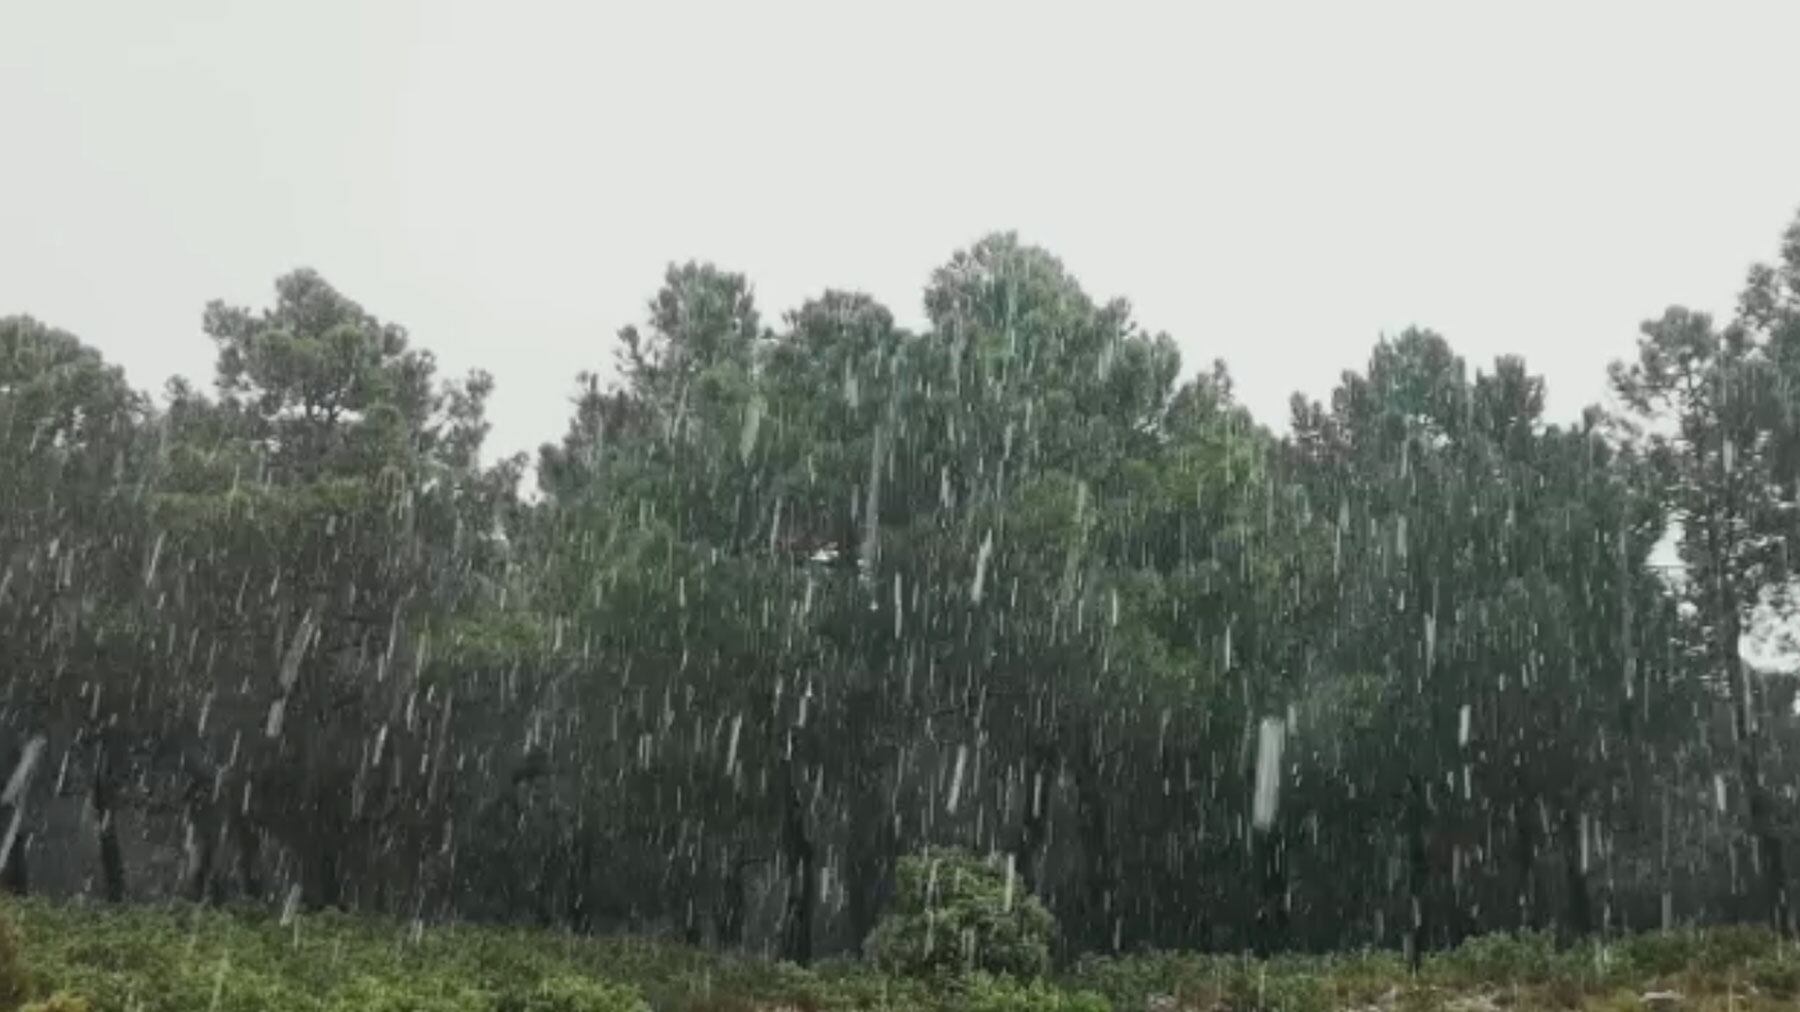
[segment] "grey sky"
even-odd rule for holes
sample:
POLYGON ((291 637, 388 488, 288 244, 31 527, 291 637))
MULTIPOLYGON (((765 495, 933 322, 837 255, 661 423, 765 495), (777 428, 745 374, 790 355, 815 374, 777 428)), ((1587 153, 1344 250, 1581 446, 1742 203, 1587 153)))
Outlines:
POLYGON ((786 3, 134 2, 0 1, 0 312, 24 311, 81 334, 152 389, 175 371, 205 379, 212 354, 197 325, 207 298, 263 305, 277 273, 310 264, 377 313, 405 324, 455 372, 479 365, 497 374, 495 450, 525 448, 561 433, 575 372, 610 365, 615 329, 637 319, 669 259, 707 258, 750 275, 769 319, 826 286, 867 289, 912 322, 929 269, 984 231, 1011 227, 1060 254, 1094 294, 1129 296, 1146 325, 1173 333, 1193 366, 1222 355, 1259 416, 1278 423, 1292 389, 1323 395, 1340 369, 1361 364, 1375 335, 1417 322, 1443 331, 1473 361, 1516 351, 1549 377, 1558 416, 1602 395, 1604 362, 1629 351, 1637 323, 1673 302, 1727 308, 1748 263, 1767 256, 1800 200, 1800 145, 1791 46, 1800 35, 1800 3, 1309 4, 885 2, 786 3))

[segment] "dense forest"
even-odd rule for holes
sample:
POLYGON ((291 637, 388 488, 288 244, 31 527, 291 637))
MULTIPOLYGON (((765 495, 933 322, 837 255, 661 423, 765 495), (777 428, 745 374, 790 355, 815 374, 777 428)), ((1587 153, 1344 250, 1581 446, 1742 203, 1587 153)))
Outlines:
POLYGON ((447 379, 417 340, 304 269, 278 279, 269 308, 207 305, 202 326, 218 352, 211 390, 179 378, 151 398, 76 336, 25 316, 0 321, 0 884, 12 892, 261 905, 651 933, 798 960, 858 949, 893 903, 903 857, 943 844, 985 855, 1057 917, 1061 954, 1147 949, 1441 948, 1478 932, 1538 927, 1570 937, 1696 923, 1759 922, 1792 932, 1800 754, 1794 674, 1747 664, 1742 646, 1793 610, 1791 546, 1800 543, 1800 221, 1769 263, 1752 268, 1730 320, 1672 307, 1619 347, 1610 402, 1567 422, 1544 418, 1545 383, 1516 357, 1472 366, 1429 330, 1386 338, 1320 402, 1296 396, 1287 425, 1273 430, 1236 404, 1226 364, 1185 370, 1173 341, 1084 290, 1057 258, 1006 233, 981 239, 931 273, 917 333, 868 296, 832 290, 769 322, 745 277, 702 263, 671 266, 640 324, 618 334, 616 370, 580 373, 566 435, 531 458, 484 451, 489 375, 447 379))

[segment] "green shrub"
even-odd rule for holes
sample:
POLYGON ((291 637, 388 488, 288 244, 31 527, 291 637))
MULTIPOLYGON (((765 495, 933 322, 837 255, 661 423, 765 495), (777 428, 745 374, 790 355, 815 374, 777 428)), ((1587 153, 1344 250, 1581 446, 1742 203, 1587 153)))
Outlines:
POLYGON ((1156 952, 1122 957, 1082 959, 1067 977, 1066 984, 1098 992, 1109 1000, 1114 1012, 1138 1012, 1165 1001, 1173 1009, 1224 1012, 1301 1012, 1382 1005, 1382 998, 1409 979, 1409 973, 1398 954, 1379 952, 1327 957, 1288 954, 1263 961, 1238 956, 1156 952))
POLYGON ((334 994, 325 1006, 330 1012, 490 1012, 493 1003, 490 995, 471 987, 439 978, 429 977, 415 981, 358 975, 334 994))
POLYGON ((642 997, 631 987, 579 976, 558 975, 542 979, 516 1007, 518 1012, 648 1012, 642 997))
POLYGON ((1722 926, 1701 932, 1696 963, 1701 970, 1717 972, 1745 966, 1757 960, 1778 955, 1781 943, 1779 937, 1767 928, 1748 926, 1722 926))
POLYGON ((1781 998, 1792 998, 1800 994, 1800 960, 1775 956, 1764 956, 1750 963, 1747 968, 1748 979, 1761 991, 1781 998))
POLYGON ((1714 974, 1743 968, 1763 960, 1772 960, 1779 955, 1780 939, 1764 927, 1722 926, 1708 929, 1648 933, 1624 939, 1613 947, 1613 961, 1617 973, 1627 978, 1662 977, 1691 972, 1714 974))
POLYGON ((1391 951, 1374 950, 1333 956, 1328 960, 1327 985, 1336 1008, 1365 1008, 1382 1004, 1383 998, 1410 981, 1410 970, 1402 954, 1391 951))
POLYGON ((30 994, 30 982, 22 959, 18 932, 4 907, 0 907, 0 1011, 18 1008, 30 994))
POLYGON ((1106 998, 1093 992, 1059 989, 1040 980, 1024 982, 977 972, 964 982, 953 1003, 953 1012, 1112 1012, 1106 998))
POLYGON ((1691 965, 1698 947, 1695 934, 1691 932, 1655 932, 1633 936, 1622 940, 1613 949, 1614 966, 1622 973, 1634 977, 1656 978, 1680 973, 1691 965))
POLYGON ((59 991, 44 1000, 25 1004, 19 1012, 90 1012, 90 1006, 86 999, 68 992, 59 991))
POLYGON ((97 1012, 186 1012, 193 1009, 233 1012, 312 1010, 319 1006, 274 967, 249 965, 216 950, 204 949, 192 938, 165 927, 161 934, 116 931, 102 924, 88 937, 63 935, 44 948, 31 953, 38 976, 46 987, 82 995, 97 1012))
POLYGON ((825 961, 811 969, 803 989, 781 996, 781 1003, 802 1009, 853 1012, 876 1010, 883 1012, 916 1012, 931 1007, 933 996, 922 982, 909 978, 895 977, 873 972, 863 962, 838 959, 825 961))
POLYGON ((1295 965, 1288 966, 1246 960, 1240 961, 1221 977, 1222 989, 1213 1005, 1217 1009, 1233 1012, 1327 1012, 1332 1006, 1329 993, 1319 974, 1295 965))
POLYGON ((939 977, 979 970, 1030 978, 1041 975, 1047 966, 1056 923, 1040 902, 997 865, 954 850, 935 850, 901 859, 897 876, 897 909, 881 922, 866 944, 867 954, 881 969, 918 977, 939 977))
POLYGON ((1558 955, 1553 936, 1542 932, 1522 932, 1515 934, 1498 933, 1470 938, 1454 949, 1432 960, 1434 975, 1457 983, 1512 984, 1540 983, 1554 974, 1558 955))
POLYGON ((1190 999, 1215 994, 1219 989, 1231 958, 1179 952, 1152 952, 1120 957, 1084 956, 1066 977, 1070 986, 1092 990, 1106 997, 1117 1012, 1141 1012, 1153 996, 1169 996, 1184 1008, 1190 999))

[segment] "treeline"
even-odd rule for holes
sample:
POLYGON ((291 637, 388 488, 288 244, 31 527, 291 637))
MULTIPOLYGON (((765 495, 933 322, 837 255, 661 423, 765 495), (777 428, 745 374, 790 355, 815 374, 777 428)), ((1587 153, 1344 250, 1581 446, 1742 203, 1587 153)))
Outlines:
POLYGON ((770 325, 744 277, 701 264, 671 267, 642 324, 619 334, 616 384, 583 373, 567 435, 539 451, 531 495, 524 456, 484 463, 486 374, 448 381, 411 338, 304 270, 279 279, 272 308, 206 307, 204 329, 219 351, 211 393, 179 380, 154 402, 75 337, 21 316, 0 321, 0 878, 12 891, 48 890, 47 869, 80 858, 84 887, 113 900, 159 895, 667 933, 805 959, 858 946, 891 900, 897 858, 940 843, 999 855, 1060 919, 1063 949, 1437 947, 1479 931, 1533 927, 1580 935, 1722 920, 1794 925, 1790 891, 1800 733, 1792 678, 1746 667, 1739 650, 1759 609, 1783 611, 1800 520, 1800 222, 1774 262, 1754 269, 1728 322, 1674 308, 1644 327, 1635 355, 1612 371, 1617 406, 1562 425, 1543 418, 1544 382, 1514 357, 1471 369, 1439 335, 1415 330, 1384 341, 1320 403, 1296 397, 1286 436, 1261 427, 1236 401, 1223 363, 1187 379, 1171 339, 1138 326, 1125 303, 1092 299, 1054 257, 1007 234, 982 239, 931 274, 916 334, 866 295, 829 291, 770 325), (1683 566, 1655 561, 1671 532, 1683 566))

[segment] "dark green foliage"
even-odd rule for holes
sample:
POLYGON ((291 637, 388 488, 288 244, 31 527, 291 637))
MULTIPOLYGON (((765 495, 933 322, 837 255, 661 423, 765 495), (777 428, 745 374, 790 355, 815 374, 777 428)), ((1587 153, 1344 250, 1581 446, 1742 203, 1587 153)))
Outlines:
MULTIPOLYGON (((1084 288, 1062 260, 1007 233, 979 238, 930 275, 918 331, 864 293, 828 290, 775 320, 758 310, 749 278, 709 264, 676 265, 620 342, 616 385, 582 372, 566 437, 538 453, 538 498, 518 495, 523 457, 484 463, 486 374, 447 380, 425 345, 307 270, 280 277, 268 307, 209 306, 202 322, 219 355, 211 386, 178 381, 155 403, 77 338, 23 317, 0 318, 0 827, 21 826, 0 889, 65 891, 271 906, 292 896, 306 929, 363 939, 374 922, 314 917, 322 908, 429 923, 475 921, 593 933, 654 931, 685 943, 582 942, 581 957, 665 1007, 775 1003, 802 1008, 1084 1001, 971 976, 1042 977, 1052 954, 1401 949, 1426 989, 1500 986, 1589 992, 1636 974, 1703 975, 1757 960, 1774 988, 1785 970, 1763 934, 1617 937, 1648 928, 1754 919, 1791 932, 1791 785, 1800 779, 1796 684, 1741 663, 1759 611, 1792 612, 1800 498, 1800 225, 1725 321, 1674 309, 1646 327, 1634 361, 1614 372, 1621 410, 1552 421, 1544 382, 1517 357, 1468 362, 1445 337, 1419 328, 1386 339, 1280 435, 1248 415, 1219 362, 1186 379, 1174 341, 1084 288), (864 945, 885 974, 808 963, 864 945), (1672 533, 1688 578, 1667 580, 1657 560, 1672 533)), ((309 1001, 384 1008, 628 1002, 543 943, 493 930, 356 946, 357 958, 172 958, 124 915, 40 952, 40 969, 97 1004, 235 1008, 309 1001)), ((1375 1003, 1393 956, 1317 963, 1164 955, 1081 964, 1110 1002, 1159 992, 1229 1008, 1375 1003)))
POLYGON ((630 987, 573 975, 547 977, 526 993, 521 1002, 505 1005, 505 1012, 645 1012, 644 1000, 630 987))
POLYGON ((1750 982, 1759 989, 1773 996, 1788 999, 1800 997, 1800 959, 1790 952, 1780 956, 1767 956, 1751 961, 1746 968, 1746 974, 1750 982))
POLYGON ((956 1012, 1109 1012, 1106 1000, 1094 992, 1060 988, 1041 980, 1022 982, 1014 978, 977 973, 960 988, 960 1000, 955 1004, 956 1012))
POLYGON ((67 992, 57 992, 42 1000, 28 1003, 21 1008, 20 1012, 91 1012, 92 1005, 84 998, 67 992))
POLYGON ((1566 951, 1558 950, 1553 936, 1542 932, 1529 932, 1514 935, 1496 934, 1471 939, 1436 959, 1432 964, 1433 976, 1446 983, 1467 985, 1476 983, 1535 984, 1591 974, 1595 961, 1585 946, 1566 951))
POLYGON ((25 932, 23 963, 31 969, 33 994, 67 993, 86 1000, 95 1012, 190 1012, 195 1009, 274 1012, 643 1012, 643 1001, 634 987, 612 982, 594 968, 601 962, 615 962, 623 972, 635 970, 630 960, 609 960, 604 948, 584 954, 547 938, 533 939, 514 932, 431 930, 415 934, 409 925, 336 916, 302 917, 286 927, 273 919, 184 909, 137 908, 117 911, 54 907, 33 903, 16 908, 25 932))
MULTIPOLYGON (((357 975, 331 993, 318 1007, 329 1012, 489 1012, 495 1008, 493 998, 486 992, 468 984, 436 979, 386 979, 357 975)), ((255 999, 268 1002, 263 1008, 280 1008, 280 997, 275 993, 264 993, 255 999)), ((302 998, 287 995, 286 1000, 290 1007, 306 1007, 302 998)))
POLYGON ((1054 939, 1055 923, 1050 914, 998 860, 977 858, 956 849, 935 849, 901 859, 898 872, 895 907, 866 942, 867 953, 877 966, 896 974, 930 978, 979 971, 1028 979, 1041 975, 1048 966, 1050 946, 1054 939))
POLYGON ((1379 952, 1325 956, 1289 956, 1266 961, 1229 956, 1170 953, 1082 961, 1061 982, 1104 994, 1114 1012, 1143 1012, 1146 1008, 1321 1011, 1357 1008, 1444 1010, 1499 1006, 1525 1009, 1572 1008, 1615 1011, 1642 1008, 1641 993, 1671 990, 1685 994, 1695 1008, 1778 1009, 1800 977, 1792 954, 1773 933, 1753 928, 1644 934, 1608 944, 1586 943, 1560 949, 1546 933, 1483 936, 1426 958, 1415 975, 1397 953, 1379 952))
POLYGON ((980 971, 939 976, 931 982, 887 975, 866 964, 833 960, 813 969, 727 956, 630 937, 590 938, 509 929, 431 928, 333 915, 305 916, 286 926, 272 919, 178 908, 124 910, 58 907, 33 902, 18 907, 23 963, 33 971, 29 994, 47 1012, 190 1012, 194 1009, 294 1012, 767 1012, 1150 1012, 1160 1009, 1223 1012, 1333 1012, 1344 1009, 1466 1010, 1494 1004, 1521 1009, 1568 1008, 1613 1012, 1634 1008, 1645 991, 1676 990, 1707 1011, 1765 1012, 1791 1001, 1800 977, 1793 951, 1769 932, 1754 930, 1688 931, 1557 949, 1542 935, 1484 937, 1427 958, 1415 976, 1395 952, 1257 959, 1183 952, 1083 960, 1064 974, 1031 980, 980 971))
POLYGON ((31 993, 32 989, 27 967, 22 953, 18 931, 4 906, 0 906, 0 1012, 7 1012, 18 1007, 31 993))

